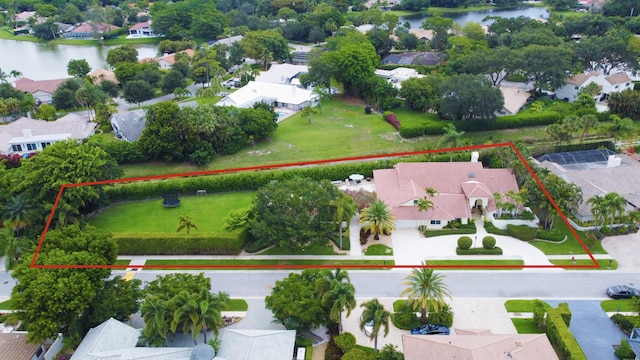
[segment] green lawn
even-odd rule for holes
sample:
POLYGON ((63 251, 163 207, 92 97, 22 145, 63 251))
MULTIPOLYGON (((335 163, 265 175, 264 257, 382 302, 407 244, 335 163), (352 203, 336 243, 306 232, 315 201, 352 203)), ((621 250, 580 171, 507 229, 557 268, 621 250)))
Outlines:
POLYGON ((131 261, 132 260, 124 259, 117 259, 113 265, 129 265, 131 261))
POLYGON ((246 311, 248 310, 248 306, 247 302, 243 299, 237 299, 231 298, 233 299, 230 299, 225 308, 224 311, 246 311))
POLYGON ((491 269, 502 270, 519 270, 519 267, 502 268, 498 268, 501 266, 523 266, 524 262, 521 260, 428 260, 427 265, 434 266, 452 266, 452 268, 447 268, 447 270, 463 270, 476 267, 484 268, 485 267, 497 267, 491 269))
POLYGON ((11 299, 8 299, 8 300, 1 302, 0 303, 0 310, 10 310, 11 308, 11 299))
POLYGON ((639 311, 638 307, 634 305, 634 299, 621 299, 619 300, 605 300, 601 302, 601 308, 606 312, 614 312, 618 311, 626 312, 630 312, 639 311))
MULTIPOLYGON (((533 308, 534 300, 509 300, 504 303, 507 312, 520 313, 533 312, 533 308)), ((549 308, 552 307, 546 303, 545 303, 546 307, 549 308)))
MULTIPOLYGON (((210 268, 214 266, 225 267, 229 268, 220 268, 220 270, 235 270, 241 267, 244 270, 263 270, 265 266, 270 268, 274 267, 283 266, 288 268, 293 267, 297 269, 303 269, 312 266, 339 266, 348 267, 352 266, 356 268, 363 266, 373 266, 369 269, 389 270, 381 266, 394 266, 394 261, 390 260, 386 261, 380 260, 342 260, 338 261, 332 260, 147 260, 144 266, 169 266, 171 270, 179 269, 186 269, 193 270, 210 268), (188 266, 184 268, 178 266, 188 266), (197 268, 197 266, 202 266, 202 268, 197 268)), ((150 269, 146 267, 142 270, 157 270, 157 268, 150 269)))
POLYGON ((205 196, 195 196, 181 197, 181 206, 174 208, 164 208, 160 199, 118 203, 108 207, 98 216, 90 220, 90 224, 100 229, 114 233, 125 232, 174 233, 179 224, 178 216, 189 216, 193 218, 194 222, 199 228, 198 232, 220 232, 224 223, 224 219, 231 209, 249 207, 255 194, 254 192, 235 192, 233 193, 212 194, 205 196))
POLYGON ((373 244, 375 245, 368 246, 366 250, 365 255, 372 256, 376 256, 393 255, 393 251, 392 248, 382 244, 373 244))
POLYGON ((512 321, 516 329, 519 334, 541 334, 545 332, 540 330, 536 326, 532 318, 511 318, 512 321))
MULTIPOLYGON (((588 259, 578 259, 574 262, 571 260, 550 260, 550 262, 556 265, 563 266, 592 266, 593 262, 588 259)), ((616 260, 612 260, 611 267, 612 268, 608 268, 609 264, 609 259, 597 259, 597 261, 600 266, 599 268, 594 267, 592 268, 580 268, 575 270, 614 270, 618 268, 618 263, 616 260)), ((569 267, 568 270, 572 270, 569 267)))
MULTIPOLYGON (((561 219, 557 219, 554 225, 562 231, 568 236, 567 240, 561 243, 548 242, 535 240, 530 243, 548 255, 558 255, 581 254, 585 254, 587 253, 565 223, 561 219)), ((600 242, 596 242, 595 248, 589 249, 592 254, 608 254, 602 247, 600 242)), ((581 239, 587 238, 583 232, 577 231, 577 232, 581 239)))

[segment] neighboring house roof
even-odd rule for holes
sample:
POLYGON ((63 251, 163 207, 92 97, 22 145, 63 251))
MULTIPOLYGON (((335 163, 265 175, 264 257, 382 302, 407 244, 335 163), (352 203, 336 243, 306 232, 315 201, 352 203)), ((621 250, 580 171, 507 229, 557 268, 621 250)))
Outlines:
POLYGON ((42 91, 47 93, 52 94, 57 90, 58 86, 64 82, 69 79, 42 80, 34 80, 24 77, 22 77, 14 82, 14 87, 19 90, 32 94, 38 91, 42 91))
POLYGON ((111 71, 103 69, 96 69, 89 73, 88 76, 90 76, 93 80, 96 85, 100 84, 103 80, 108 80, 113 82, 117 84, 119 83, 113 71, 111 71))
POLYGON ((415 69, 399 67, 392 70, 388 70, 378 69, 375 70, 375 75, 379 77, 385 78, 397 82, 402 82, 410 78, 417 77, 424 77, 424 75, 418 73, 415 69))
POLYGON ((229 38, 220 39, 216 41, 212 41, 207 44, 211 45, 224 44, 230 47, 230 46, 239 41, 243 39, 243 35, 235 35, 237 36, 227 37, 229 38))
POLYGON ((618 73, 616 74, 615 74, 604 77, 604 79, 612 85, 613 85, 630 82, 632 81, 626 73, 618 73))
POLYGON ((195 54, 195 52, 191 49, 185 49, 187 50, 178 51, 180 52, 165 55, 161 57, 155 59, 157 62, 164 61, 171 65, 175 64, 176 60, 175 57, 177 53, 185 53, 190 57, 192 58, 195 54))
POLYGON ((487 204, 482 204, 490 211, 495 210, 495 201, 492 194, 496 192, 504 194, 511 190, 517 192, 518 188, 514 175, 507 169, 484 169, 481 162, 425 162, 421 163, 410 162, 396 164, 393 169, 374 170, 377 197, 386 203, 398 220, 432 219, 445 220, 453 220, 457 218, 470 218, 469 198, 476 197, 488 198, 487 204), (406 206, 415 200, 423 198, 427 195, 425 191, 427 187, 433 188, 439 193, 429 199, 434 203, 434 208, 427 211, 419 212, 416 206, 406 206))
POLYGON ((97 355, 103 352, 110 352, 125 349, 135 348, 139 338, 141 331, 133 328, 117 320, 110 318, 101 324, 89 330, 71 358, 71 360, 93 360, 97 358, 97 355))
POLYGON ((582 73, 584 74, 579 74, 572 77, 566 79, 565 81, 566 83, 579 86, 583 84, 595 74, 589 73, 582 73))
MULTIPOLYGON (((89 22, 85 22, 80 25, 74 29, 69 32, 73 33, 93 33, 94 29, 93 25, 89 22)), ((103 23, 97 23, 96 30, 100 33, 104 33, 115 30, 120 29, 120 27, 114 25, 103 23)))
POLYGON ((420 335, 402 335, 404 355, 406 360, 489 360, 504 359, 533 360, 543 359, 548 360, 557 360, 558 357, 545 334, 467 334, 461 335, 424 336, 420 335))
POLYGON ((0 333, 0 360, 31 360, 34 355, 41 345, 39 344, 33 344, 27 343, 27 333, 19 333, 13 332, 11 333, 0 333))
POLYGON ((247 85, 224 97, 221 101, 216 104, 218 106, 232 106, 242 108, 250 107, 254 104, 261 101, 269 102, 274 101, 287 104, 299 105, 305 102, 310 101, 320 96, 309 90, 299 88, 293 85, 260 82, 254 81, 250 81, 247 85))
POLYGON ((5 125, 0 126, 0 153, 4 152, 14 144, 29 142, 60 141, 72 138, 80 140, 88 138, 94 131, 98 123, 88 122, 82 117, 76 114, 71 113, 52 122, 50 122, 23 117, 15 121, 5 125))
POLYGON ((144 110, 140 109, 116 113, 111 116, 111 122, 116 124, 118 134, 128 141, 136 141, 141 136, 146 124, 146 114, 144 110))
POLYGON ((417 38, 423 40, 429 40, 429 41, 433 38, 434 34, 433 30, 417 29, 409 29, 409 33, 415 34, 417 38))
POLYGON ((14 15, 15 22, 16 21, 28 21, 30 18, 35 16, 37 12, 33 11, 24 11, 22 12, 14 15))
POLYGON ((392 54, 383 59, 382 63, 385 64, 410 65, 417 65, 434 66, 440 63, 441 59, 441 54, 434 52, 406 52, 404 53, 396 54, 392 54))
POLYGON ((640 179, 640 162, 637 161, 625 155, 615 155, 619 160, 619 166, 612 165, 607 161, 599 161, 583 163, 579 167, 575 164, 569 165, 564 165, 545 160, 540 162, 540 166, 546 168, 566 181, 573 183, 582 189, 582 197, 583 201, 575 212, 583 218, 592 217, 590 206, 587 202, 593 196, 603 196, 610 192, 614 192, 624 197, 628 201, 627 211, 640 209, 640 182, 634 180, 640 179), (609 163, 611 167, 606 167, 609 163))
POLYGON ((59 30, 63 32, 67 32, 72 30, 73 29, 75 25, 71 24, 62 23, 58 22, 54 22, 55 25, 57 25, 59 30))
POLYGON ((297 77, 300 73, 308 73, 308 66, 304 65, 282 64, 272 64, 269 70, 261 73, 255 78, 255 81, 271 83, 284 84, 289 84, 293 78, 297 77))
POLYGON ((227 360, 279 360, 292 358, 295 344, 296 330, 223 330, 220 340, 222 345, 217 355, 214 359, 227 360))
POLYGON ((524 106, 531 95, 528 91, 515 87, 508 87, 500 86, 504 101, 504 108, 507 112, 511 114, 516 114, 524 106))
POLYGON ((129 30, 136 30, 150 27, 151 23, 150 21, 146 21, 142 22, 139 22, 130 27, 129 30))

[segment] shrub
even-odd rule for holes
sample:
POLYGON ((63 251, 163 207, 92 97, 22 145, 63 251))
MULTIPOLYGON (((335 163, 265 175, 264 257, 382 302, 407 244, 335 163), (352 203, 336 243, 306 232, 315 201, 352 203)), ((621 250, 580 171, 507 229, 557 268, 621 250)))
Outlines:
POLYGON ((634 327, 634 323, 633 321, 628 318, 630 317, 620 314, 615 314, 611 316, 611 320, 622 330, 628 333, 631 332, 634 327))
POLYGON ((372 113, 372 109, 370 105, 366 105, 364 108, 365 115, 366 114, 370 114, 372 113))
POLYGON ((386 112, 383 114, 385 121, 386 121, 390 124, 397 130, 401 129, 400 128, 400 122, 397 118, 395 114, 391 112, 386 112))
POLYGON ((372 234, 370 230, 368 229, 361 228, 360 231, 360 241, 361 245, 362 245, 366 244, 370 235, 372 234))
POLYGON ((429 322, 446 326, 451 327, 453 323, 454 318, 454 314, 448 304, 441 304, 438 312, 433 312, 429 314, 429 322))
POLYGON ((533 319, 534 323, 538 329, 543 330, 544 328, 544 320, 546 312, 546 309, 545 304, 543 301, 536 299, 533 303, 533 319))
POLYGON ((622 339, 621 342, 620 346, 614 351, 614 354, 620 359, 625 360, 629 359, 631 360, 635 359, 635 354, 629 345, 626 339, 622 339))
POLYGON ((548 230, 542 229, 537 231, 536 236, 536 238, 551 241, 559 242, 564 240, 565 239, 565 235, 560 229, 554 228, 550 230, 548 230))
POLYGON ((559 303, 557 310, 560 315, 565 323, 568 328, 570 325, 571 317, 572 315, 568 304, 566 303, 559 303))
POLYGON ((400 329, 405 330, 409 330, 416 327, 420 325, 420 321, 416 315, 416 311, 410 306, 405 302, 403 302, 399 309, 393 314, 392 321, 395 326, 400 329))
POLYGON ((118 164, 137 163, 143 162, 147 160, 147 156, 142 152, 137 142, 130 142, 122 140, 117 141, 104 141, 97 144, 100 147, 111 156, 115 159, 118 164))
POLYGON ((488 221, 484 223, 484 227, 487 232, 496 235, 503 235, 508 236, 509 234, 510 233, 506 230, 503 230, 496 227, 495 226, 494 224, 488 221))
POLYGON ((587 234, 584 240, 585 246, 586 246, 590 249, 592 249, 596 244, 598 240, 598 239, 597 235, 591 232, 587 234))
POLYGON ((483 248, 488 249, 492 249, 494 248, 496 244, 496 240, 494 237, 490 236, 485 236, 482 240, 483 248))
POLYGON ((327 345, 327 347, 325 351, 325 360, 339 360, 341 359, 343 354, 339 347, 336 344, 333 336, 331 336, 327 345))
POLYGON ((193 234, 189 235, 181 234, 127 233, 114 234, 114 238, 118 244, 118 255, 236 255, 240 253, 246 241, 247 231, 241 232, 217 234, 205 234, 207 235, 193 234))
POLYGON ((547 310, 546 327, 546 332, 548 337, 554 348, 561 358, 575 360, 587 360, 587 359, 575 338, 568 328, 559 310, 551 308, 547 310))
POLYGON ((465 249, 456 248, 456 254, 459 255, 502 255, 503 253, 502 249, 499 247, 495 247, 491 249, 479 248, 472 248, 464 250, 465 249))
POLYGON ((354 348, 345 354, 341 359, 342 360, 375 360, 376 358, 375 354, 365 352, 364 350, 358 348, 354 348))
POLYGON ((344 353, 348 352, 350 350, 355 347, 356 343, 356 339, 354 335, 348 332, 345 332, 333 338, 336 344, 342 351, 344 353))
POLYGON ((458 248, 463 249, 461 250, 466 250, 470 249, 473 243, 473 241, 471 238, 471 237, 466 236, 462 236, 458 238, 458 248))
POLYGON ((526 241, 531 241, 535 239, 537 234, 537 229, 524 225, 516 225, 508 224, 507 227, 507 231, 509 235, 521 240, 526 241))

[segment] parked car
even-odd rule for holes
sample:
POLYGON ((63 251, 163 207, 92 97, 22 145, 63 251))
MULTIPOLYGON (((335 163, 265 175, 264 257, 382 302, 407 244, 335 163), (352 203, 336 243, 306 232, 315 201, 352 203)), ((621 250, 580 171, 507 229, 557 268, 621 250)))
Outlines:
POLYGON ((426 324, 419 327, 414 328, 410 331, 412 335, 449 335, 450 331, 449 327, 443 325, 433 324, 426 324))
POLYGON ((629 299, 635 296, 640 296, 640 290, 630 287, 626 285, 618 285, 607 288, 606 293, 608 296, 614 299, 629 299))
MULTIPOLYGON (((370 319, 372 320, 366 322, 364 325, 364 332, 366 336, 371 336, 371 335, 373 331, 374 323, 373 319, 370 319)), ((362 321, 362 317, 361 315, 361 319, 362 321)))

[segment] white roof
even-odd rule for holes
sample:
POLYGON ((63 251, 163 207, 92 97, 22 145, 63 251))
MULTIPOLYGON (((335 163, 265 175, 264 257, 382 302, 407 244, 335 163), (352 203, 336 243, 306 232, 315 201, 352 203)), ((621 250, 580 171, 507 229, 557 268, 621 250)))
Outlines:
POLYGON ((296 330, 223 330, 221 337, 221 349, 213 360, 274 360, 291 359, 294 351, 296 330))
POLYGON ((520 108, 526 104, 527 100, 531 95, 527 90, 522 89, 515 87, 508 87, 500 86, 504 101, 504 108, 511 114, 516 114, 520 109, 520 108))
POLYGON ((93 360, 97 358, 97 354, 108 351, 111 352, 124 349, 135 348, 140 334, 140 330, 135 329, 117 320, 111 318, 96 327, 89 330, 71 358, 71 360, 93 360))
POLYGON ((424 77, 424 75, 419 74, 415 69, 400 67, 392 70, 375 69, 375 75, 385 78, 398 80, 399 81, 403 81, 415 77, 424 77))
POLYGON ((270 83, 254 81, 250 81, 249 83, 240 89, 224 97, 221 101, 216 104, 218 106, 232 106, 242 108, 247 108, 260 101, 276 101, 280 103, 299 105, 318 97, 318 95, 309 90, 299 88, 293 85, 270 83))
POLYGON ((261 72, 255 79, 255 81, 262 82, 285 84, 290 83, 291 79, 295 77, 299 74, 308 72, 308 66, 304 65, 282 64, 272 64, 270 69, 265 72, 261 72))
POLYGON ((8 151, 12 144, 22 143, 32 141, 36 142, 41 141, 57 141, 72 138, 80 140, 88 138, 93 132, 98 123, 88 122, 82 117, 72 113, 51 122, 23 117, 15 121, 5 125, 0 126, 0 154, 8 151), (25 136, 24 130, 29 130, 31 136, 25 136))

